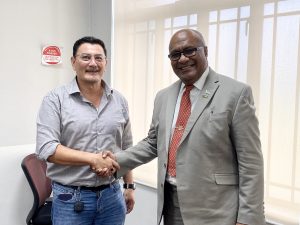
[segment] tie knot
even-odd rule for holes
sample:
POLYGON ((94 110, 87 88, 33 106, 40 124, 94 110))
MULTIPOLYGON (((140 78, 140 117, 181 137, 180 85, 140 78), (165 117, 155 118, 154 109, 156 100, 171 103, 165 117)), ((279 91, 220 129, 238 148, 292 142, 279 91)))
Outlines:
POLYGON ((193 89, 194 85, 186 85, 185 87, 185 91, 189 92, 190 91, 193 89))

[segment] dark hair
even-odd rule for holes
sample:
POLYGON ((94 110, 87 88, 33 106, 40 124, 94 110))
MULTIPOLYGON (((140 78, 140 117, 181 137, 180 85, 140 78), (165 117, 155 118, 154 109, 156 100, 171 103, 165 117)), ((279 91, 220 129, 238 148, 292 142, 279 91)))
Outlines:
POLYGON ((105 45, 103 41, 97 38, 90 36, 86 36, 84 37, 83 37, 79 39, 74 43, 73 48, 73 57, 75 57, 78 49, 81 45, 85 43, 96 44, 100 45, 103 48, 105 56, 107 56, 107 51, 105 45))

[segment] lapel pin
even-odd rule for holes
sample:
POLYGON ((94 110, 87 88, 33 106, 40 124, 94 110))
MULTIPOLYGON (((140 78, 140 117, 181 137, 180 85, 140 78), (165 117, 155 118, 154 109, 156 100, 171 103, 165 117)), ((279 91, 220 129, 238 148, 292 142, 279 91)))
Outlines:
POLYGON ((206 98, 210 95, 210 91, 206 90, 205 89, 205 93, 201 96, 204 98, 206 98))

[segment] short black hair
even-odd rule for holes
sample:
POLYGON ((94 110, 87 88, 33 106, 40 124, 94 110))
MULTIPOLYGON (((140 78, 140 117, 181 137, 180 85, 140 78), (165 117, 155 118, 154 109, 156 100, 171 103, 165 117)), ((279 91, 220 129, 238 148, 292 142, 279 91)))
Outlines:
POLYGON ((96 38, 92 36, 87 36, 83 37, 79 39, 74 43, 73 48, 73 57, 75 57, 79 47, 83 44, 85 43, 96 44, 100 45, 103 48, 105 56, 107 56, 107 52, 104 42, 100 39, 96 38))

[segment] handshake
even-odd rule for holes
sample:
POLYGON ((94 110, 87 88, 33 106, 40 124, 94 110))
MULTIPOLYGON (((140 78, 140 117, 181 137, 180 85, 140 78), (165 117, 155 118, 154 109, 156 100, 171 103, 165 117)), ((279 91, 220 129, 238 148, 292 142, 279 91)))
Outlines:
POLYGON ((118 163, 116 162, 116 158, 114 154, 112 152, 108 151, 105 151, 95 154, 91 161, 90 166, 91 170, 99 176, 104 177, 112 176, 116 171, 120 169, 120 167, 118 163))

